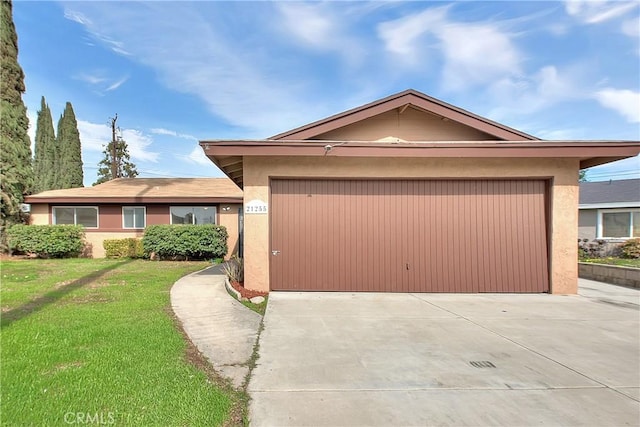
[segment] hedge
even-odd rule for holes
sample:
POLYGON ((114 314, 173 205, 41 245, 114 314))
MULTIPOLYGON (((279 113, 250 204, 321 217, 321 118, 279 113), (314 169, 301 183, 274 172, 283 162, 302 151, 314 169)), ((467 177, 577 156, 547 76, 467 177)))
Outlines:
POLYGON ((19 224, 13 226, 7 230, 7 237, 10 250, 33 254, 40 257, 49 258, 77 257, 82 252, 84 245, 84 229, 82 226, 70 225, 25 225, 19 224))
POLYGON ((226 256, 228 249, 227 243, 228 235, 225 226, 213 225, 151 225, 146 228, 142 239, 145 254, 152 258, 163 259, 212 259, 226 256))
POLYGON ((133 238, 125 238, 123 239, 107 239, 103 241, 103 246, 107 258, 144 258, 144 249, 141 239, 133 238))

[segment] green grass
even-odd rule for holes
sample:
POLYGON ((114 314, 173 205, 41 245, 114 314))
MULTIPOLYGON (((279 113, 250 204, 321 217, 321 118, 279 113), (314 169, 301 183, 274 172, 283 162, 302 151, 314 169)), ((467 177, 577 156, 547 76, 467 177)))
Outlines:
POLYGON ((211 373, 210 368, 181 335, 170 309, 169 289, 178 278, 209 265, 201 262, 155 262, 139 260, 41 260, 3 261, 1 267, 1 370, 0 374, 2 425, 66 425, 70 420, 80 424, 78 416, 111 424, 171 426, 241 424, 247 397, 233 391, 211 373))
POLYGON ((254 311, 263 316, 265 314, 268 301, 268 296, 264 296, 265 300, 261 303, 259 304, 255 304, 249 301, 240 301, 244 306, 254 311))
POLYGON ((617 258, 610 257, 606 258, 600 258, 580 260, 583 262, 603 264, 623 266, 631 267, 640 268, 640 259, 633 259, 617 258))

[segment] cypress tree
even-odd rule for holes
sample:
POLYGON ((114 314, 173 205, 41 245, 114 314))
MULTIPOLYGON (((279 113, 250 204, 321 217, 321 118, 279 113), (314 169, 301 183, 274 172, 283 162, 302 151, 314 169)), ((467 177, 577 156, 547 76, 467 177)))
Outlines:
POLYGON ((75 115, 71 103, 67 101, 65 109, 58 123, 57 143, 57 148, 59 151, 59 167, 60 179, 57 180, 57 188, 74 188, 83 186, 83 174, 81 152, 81 143, 75 115))
POLYGON ((0 226, 0 248, 6 249, 6 238, 4 230, 8 226, 21 221, 20 204, 24 201, 23 196, 31 191, 33 180, 33 172, 31 158, 30 140, 27 132, 29 124, 22 95, 25 91, 24 74, 22 69, 18 62, 18 48, 17 37, 12 15, 12 3, 8 0, 0 0, 0 185, 1 189, 0 226))
POLYGON ((52 189, 56 189, 56 173, 59 168, 57 164, 57 160, 56 143, 51 112, 43 96, 41 100, 41 108, 38 114, 36 133, 35 137, 34 170, 34 175, 35 179, 34 186, 34 191, 39 192, 52 189))

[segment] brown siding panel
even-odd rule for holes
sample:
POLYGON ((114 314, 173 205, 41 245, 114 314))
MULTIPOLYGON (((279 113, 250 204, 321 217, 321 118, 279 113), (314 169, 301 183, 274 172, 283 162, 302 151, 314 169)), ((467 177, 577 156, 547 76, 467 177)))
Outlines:
POLYGON ((272 250, 279 250, 281 254, 271 257, 271 290, 283 290, 406 292, 545 292, 549 290, 547 261, 546 182, 541 180, 315 180, 275 179, 271 182, 272 250))

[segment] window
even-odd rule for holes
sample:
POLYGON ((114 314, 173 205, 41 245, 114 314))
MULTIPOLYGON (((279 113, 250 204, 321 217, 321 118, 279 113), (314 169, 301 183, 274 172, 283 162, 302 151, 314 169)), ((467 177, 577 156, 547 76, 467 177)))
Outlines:
POLYGON ((171 216, 171 224, 192 224, 196 225, 209 224, 216 224, 216 206, 173 206, 170 208, 171 216))
POLYGON ((141 229, 145 228, 146 224, 146 207, 122 207, 123 219, 123 228, 130 228, 141 229))
POLYGON ((640 210, 635 210, 631 211, 627 210, 611 210, 607 211, 599 211, 599 237, 604 238, 625 238, 640 237, 640 210))
POLYGON ((88 228, 98 228, 98 207, 53 207, 53 224, 58 225, 81 225, 88 228))

